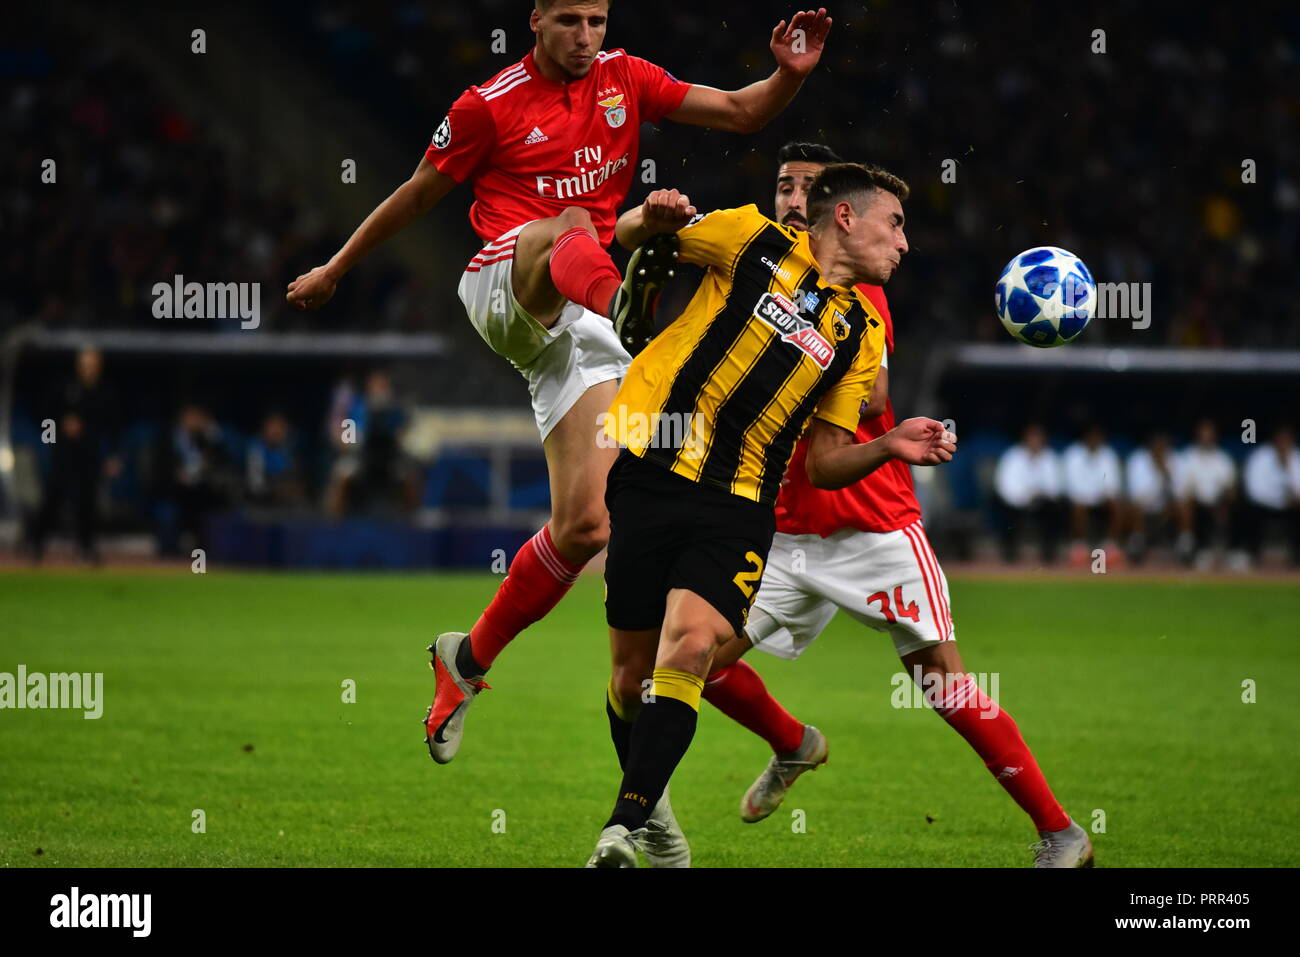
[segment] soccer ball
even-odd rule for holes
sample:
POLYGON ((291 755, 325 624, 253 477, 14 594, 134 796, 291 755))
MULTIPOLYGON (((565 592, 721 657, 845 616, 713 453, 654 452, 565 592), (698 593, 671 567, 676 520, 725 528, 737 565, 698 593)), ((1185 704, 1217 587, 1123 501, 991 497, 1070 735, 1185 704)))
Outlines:
POLYGON ((1088 269, 1077 256, 1061 248, 1044 246, 1026 250, 1012 259, 1001 273, 995 289, 995 305, 1003 325, 1011 335, 1023 342, 1036 347, 1054 347, 1070 342, 1081 333, 1095 313, 1097 294, 1096 285, 1088 269))

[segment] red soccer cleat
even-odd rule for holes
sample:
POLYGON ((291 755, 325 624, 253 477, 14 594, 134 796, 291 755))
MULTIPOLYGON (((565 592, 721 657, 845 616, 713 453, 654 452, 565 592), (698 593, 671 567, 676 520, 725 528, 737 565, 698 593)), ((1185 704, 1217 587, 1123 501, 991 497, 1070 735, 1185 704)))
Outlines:
POLYGON ((439 764, 449 763, 456 755, 462 739, 465 714, 478 693, 491 687, 480 679, 465 679, 456 666, 456 655, 461 641, 469 637, 463 633, 444 633, 427 650, 432 653, 431 667, 435 673, 435 696, 425 721, 426 741, 431 757, 439 764))

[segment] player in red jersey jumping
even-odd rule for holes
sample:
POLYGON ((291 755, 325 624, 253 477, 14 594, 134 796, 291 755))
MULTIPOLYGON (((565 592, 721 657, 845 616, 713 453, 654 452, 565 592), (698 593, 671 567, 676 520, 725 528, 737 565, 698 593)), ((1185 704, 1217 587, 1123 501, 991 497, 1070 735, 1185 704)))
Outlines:
MULTIPOLYGON (((1055 799, 1014 720, 978 687, 957 652, 947 582, 925 534, 908 465, 893 459, 853 485, 832 492, 812 486, 806 471, 807 439, 796 445, 776 507, 777 529, 745 632, 718 649, 702 697, 771 744, 775 756, 741 801, 742 819, 755 822, 774 812, 797 776, 826 762, 827 743, 820 731, 795 719, 768 692, 759 674, 740 658, 753 646, 788 660, 799 657, 841 609, 861 623, 890 634, 907 672, 927 689, 932 706, 969 743, 1039 831, 1035 867, 1084 867, 1092 865, 1093 851, 1085 829, 1073 822, 1055 799)), ((793 142, 780 150, 775 209, 778 223, 806 230, 807 187, 826 164, 841 161, 828 146, 793 142)), ((881 287, 859 285, 886 322, 886 353, 870 401, 864 406, 855 441, 863 444, 884 435, 896 425, 888 390, 888 354, 893 351, 892 319, 881 287)))
POLYGON ((824 9, 798 13, 773 29, 770 46, 778 66, 768 78, 731 92, 679 81, 661 68, 619 50, 603 51, 610 0, 537 0, 530 22, 537 44, 523 59, 460 95, 437 128, 425 156, 411 178, 371 213, 332 260, 290 283, 287 299, 301 308, 319 308, 329 300, 340 278, 370 251, 434 206, 459 183, 469 182, 476 196, 469 219, 485 245, 464 270, 458 292, 479 334, 526 377, 548 465, 552 496, 552 519, 513 557, 507 578, 469 633, 443 633, 432 647, 436 695, 426 725, 429 752, 440 764, 451 760, 459 747, 466 709, 484 685, 483 676, 503 648, 528 626, 544 617, 565 594, 584 565, 606 545, 605 478, 619 450, 598 439, 598 416, 607 410, 630 360, 613 327, 631 327, 653 296, 646 282, 633 267, 626 282, 604 249, 611 243, 617 210, 634 178, 640 123, 666 119, 725 131, 756 132, 786 107, 819 60, 831 22, 824 9))

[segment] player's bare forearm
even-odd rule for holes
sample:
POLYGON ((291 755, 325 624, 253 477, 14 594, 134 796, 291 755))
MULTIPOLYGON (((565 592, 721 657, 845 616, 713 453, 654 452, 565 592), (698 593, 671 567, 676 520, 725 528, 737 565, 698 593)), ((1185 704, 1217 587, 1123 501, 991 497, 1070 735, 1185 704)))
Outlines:
POLYGON ((725 91, 697 85, 691 87, 679 108, 668 116, 673 121, 730 132, 753 133, 763 128, 786 108, 798 92, 804 80, 818 63, 832 22, 824 8, 815 12, 807 11, 796 14, 788 24, 783 20, 773 29, 770 46, 778 68, 766 78, 736 91, 725 91))
POLYGON ((680 107, 668 117, 677 122, 728 132, 750 134, 758 131, 784 110, 794 98, 803 83, 804 77, 779 68, 771 76, 738 90, 726 91, 698 85, 692 86, 680 107))
POLYGON ((645 228, 642 207, 638 206, 623 213, 618 219, 615 229, 615 236, 618 243, 626 249, 632 250, 648 239, 650 235, 649 231, 645 228))
POLYGON ((656 234, 676 231, 685 227, 696 214, 696 208, 691 204, 687 195, 674 190, 653 190, 642 204, 623 213, 616 223, 615 236, 620 245, 629 250, 635 249, 656 234))
POLYGON ((456 185, 454 180, 446 176, 424 160, 414 174, 373 210, 326 266, 337 281, 374 249, 404 229, 417 218, 430 210, 456 185))
POLYGON ((806 74, 797 74, 779 67, 767 78, 736 91, 730 94, 737 115, 741 118, 739 127, 735 132, 750 133, 759 131, 786 109, 796 96, 806 78, 806 74))
POLYGON ((335 280, 340 279, 378 246, 402 230, 423 211, 408 181, 396 190, 371 212, 347 241, 325 266, 335 280))
POLYGON ((400 231, 442 199, 457 183, 423 159, 414 174, 371 212, 343 246, 328 262, 299 277, 288 286, 287 301, 300 309, 319 309, 331 298, 340 279, 375 248, 400 231))
POLYGON ((856 443, 851 432, 821 420, 814 419, 810 431, 806 468, 810 483, 815 487, 823 489, 838 489, 853 484, 889 461, 891 457, 883 436, 866 443, 856 443))
POLYGON ((814 419, 810 431, 806 467, 810 483, 815 487, 825 489, 843 488, 862 479, 892 459, 896 458, 913 465, 934 465, 949 461, 956 450, 956 437, 945 430, 942 423, 930 419, 918 417, 906 420, 883 436, 866 443, 856 443, 851 432, 823 420, 814 419))

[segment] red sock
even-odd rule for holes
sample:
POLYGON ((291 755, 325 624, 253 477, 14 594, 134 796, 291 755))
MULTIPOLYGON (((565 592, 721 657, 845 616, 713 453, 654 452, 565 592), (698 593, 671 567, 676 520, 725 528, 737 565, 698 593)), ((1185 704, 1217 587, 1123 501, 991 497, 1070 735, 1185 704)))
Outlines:
POLYGON ((974 748, 996 779, 1029 816, 1038 830, 1055 831, 1067 828, 1069 817, 1054 797, 1035 759, 1011 716, 983 694, 969 674, 966 681, 949 687, 936 711, 974 748))
POLYGON ((515 555, 509 567, 508 573, 490 604, 470 631, 470 651, 475 661, 485 669, 491 666, 498 654, 523 630, 548 614, 571 587, 582 567, 571 563, 558 553, 551 539, 548 526, 544 526, 515 555))
POLYGON ((788 713, 784 708, 767 690, 759 674, 744 661, 739 661, 709 676, 701 695, 726 715, 768 742, 776 753, 788 753, 798 749, 803 740, 804 725, 788 713))
POLYGON ((568 299, 600 315, 606 315, 611 299, 624 279, 610 257, 592 234, 582 227, 574 227, 561 234, 554 242, 550 256, 550 272, 555 288, 568 299))

